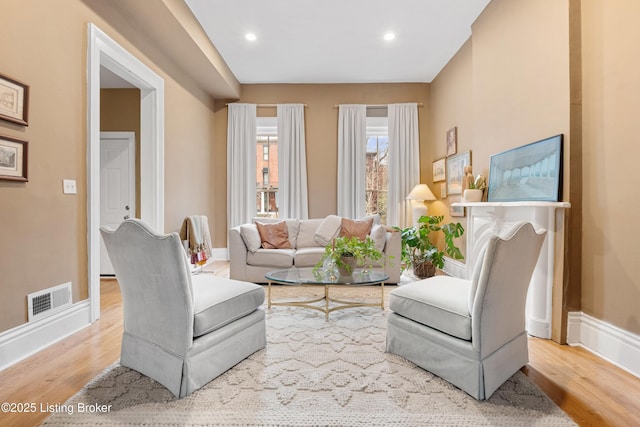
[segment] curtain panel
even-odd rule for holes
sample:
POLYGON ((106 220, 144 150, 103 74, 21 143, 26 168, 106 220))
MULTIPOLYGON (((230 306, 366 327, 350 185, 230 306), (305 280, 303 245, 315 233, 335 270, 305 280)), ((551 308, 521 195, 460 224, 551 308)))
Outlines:
POLYGON ((389 160, 388 174, 389 178, 387 224, 391 226, 398 226, 402 228, 412 225, 410 201, 405 198, 420 181, 418 112, 416 103, 407 103, 405 104, 388 104, 389 160))
POLYGON ((352 218, 360 218, 366 215, 366 169, 365 165, 366 151, 366 105, 339 105, 338 148, 337 215, 352 218))
POLYGON ((280 218, 289 218, 308 219, 308 203, 307 180, 305 136, 304 111, 304 104, 277 104, 278 161, 278 194, 279 214, 280 218))
POLYGON ((234 104, 228 104, 227 155, 227 224, 229 228, 250 222, 256 214, 256 132, 257 123, 256 104, 234 104))

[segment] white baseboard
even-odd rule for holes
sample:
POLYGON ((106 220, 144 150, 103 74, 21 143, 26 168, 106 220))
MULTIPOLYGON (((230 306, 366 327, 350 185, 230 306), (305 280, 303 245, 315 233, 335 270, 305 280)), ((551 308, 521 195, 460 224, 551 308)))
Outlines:
POLYGON ((217 260, 229 260, 228 252, 228 248, 213 248, 212 251, 212 259, 217 260))
POLYGON ((89 300, 84 300, 71 306, 67 309, 49 317, 33 322, 24 324, 0 334, 0 371, 5 369, 84 328, 91 324, 91 313, 89 300))
POLYGON ((640 378, 640 336, 629 332, 588 315, 582 312, 570 312, 568 316, 567 335, 567 344, 572 345, 579 345, 626 371, 640 378))

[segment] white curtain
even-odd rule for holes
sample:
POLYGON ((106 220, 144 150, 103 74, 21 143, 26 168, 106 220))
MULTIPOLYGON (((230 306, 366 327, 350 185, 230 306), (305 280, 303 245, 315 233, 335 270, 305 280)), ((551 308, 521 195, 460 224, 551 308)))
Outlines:
POLYGON ((338 160, 337 215, 350 218, 359 218, 366 215, 366 171, 365 167, 366 147, 366 105, 339 105, 338 141, 338 160))
POLYGON ((278 186, 279 216, 283 218, 289 218, 308 219, 308 204, 306 158, 304 115, 304 104, 277 104, 278 159, 279 181, 278 186))
POLYGON ((228 227, 234 227, 249 222, 256 214, 256 128, 257 124, 256 113, 256 104, 234 104, 228 104, 227 155, 227 217, 228 227))
POLYGON ((410 201, 405 198, 420 181, 418 116, 417 103, 408 103, 406 104, 388 104, 389 166, 388 172, 389 178, 387 224, 391 226, 407 227, 412 225, 410 201))

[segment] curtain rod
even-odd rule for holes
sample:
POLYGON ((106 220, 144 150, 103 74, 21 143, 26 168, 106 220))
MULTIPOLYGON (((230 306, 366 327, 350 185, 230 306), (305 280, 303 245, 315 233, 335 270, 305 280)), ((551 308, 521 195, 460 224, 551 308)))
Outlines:
MULTIPOLYGON (((387 108, 389 104, 367 104, 366 107, 369 108, 387 108)), ((418 108, 419 107, 423 107, 424 106, 423 103, 417 103, 418 108)), ((332 107, 334 109, 335 109, 339 108, 339 104, 337 104, 332 107)))
MULTIPOLYGON (((276 108, 278 104, 256 104, 256 107, 259 108, 276 108)), ((301 104, 306 108, 308 108, 308 105, 306 104, 301 104)), ((226 107, 227 106, 234 103, 225 103, 226 107)), ((290 102, 289 104, 291 104, 290 102)), ((295 104, 294 102, 293 104, 295 104)))

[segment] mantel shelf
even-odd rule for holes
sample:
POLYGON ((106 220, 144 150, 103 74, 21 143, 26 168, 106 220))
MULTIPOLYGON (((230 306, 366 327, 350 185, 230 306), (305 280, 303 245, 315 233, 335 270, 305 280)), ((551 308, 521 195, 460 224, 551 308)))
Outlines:
POLYGON ((570 208, 571 204, 568 202, 557 202, 535 201, 518 201, 516 202, 460 202, 452 203, 452 207, 535 207, 564 208, 570 208))

